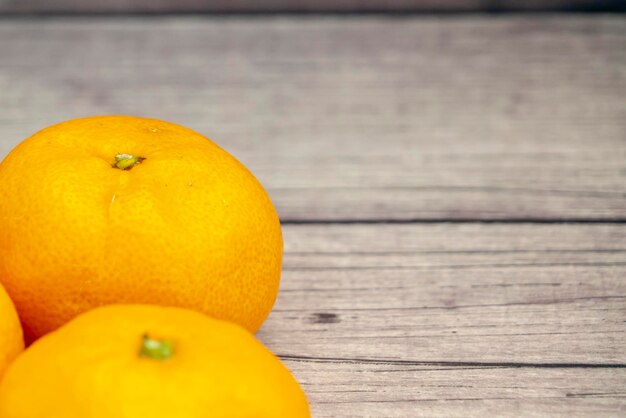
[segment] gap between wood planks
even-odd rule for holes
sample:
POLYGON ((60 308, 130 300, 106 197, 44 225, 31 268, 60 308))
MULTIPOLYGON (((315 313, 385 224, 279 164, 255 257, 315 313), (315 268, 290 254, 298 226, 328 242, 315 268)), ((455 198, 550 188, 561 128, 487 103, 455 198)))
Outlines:
POLYGON ((288 219, 281 218, 281 225, 337 225, 360 224, 436 224, 440 223, 455 224, 622 224, 626 223, 626 218, 618 218, 607 219, 585 218, 516 218, 494 219, 468 218, 432 218, 424 219, 420 218, 404 219, 288 219))
POLYGON ((432 366, 474 368, 548 368, 552 369, 561 368, 579 368, 610 369, 614 368, 619 369, 626 368, 626 363, 557 363, 553 362, 547 363, 525 362, 478 362, 456 361, 424 361, 402 360, 391 360, 368 358, 339 358, 286 355, 277 354, 281 359, 287 361, 319 363, 341 363, 372 364, 396 366, 432 366))

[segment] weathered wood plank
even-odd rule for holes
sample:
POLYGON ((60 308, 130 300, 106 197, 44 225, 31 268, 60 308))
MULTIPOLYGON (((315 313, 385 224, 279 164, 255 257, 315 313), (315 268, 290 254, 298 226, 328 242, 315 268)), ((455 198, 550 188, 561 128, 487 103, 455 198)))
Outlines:
POLYGON ((282 288, 277 304, 259 335, 280 354, 314 358, 364 359, 385 361, 539 363, 626 364, 626 225, 532 225, 433 224, 429 225, 289 225, 285 227, 285 255, 282 288))
POLYGON ((0 156, 33 131, 58 121, 92 114, 121 113, 146 115, 182 123, 209 135, 241 159, 266 184, 283 220, 478 219, 626 219, 626 63, 626 28, 624 16, 569 17, 445 18, 392 19, 209 19, 191 18, 1 21, 0 31, 0 156))
POLYGON ((545 417, 622 417, 626 411, 626 369, 597 369, 555 368, 549 369, 471 366, 453 367, 430 365, 365 364, 356 362, 326 362, 302 360, 295 361, 287 360, 286 364, 299 379, 308 396, 315 418, 370 417, 396 417, 400 418, 425 417, 518 417, 522 416, 545 417))
POLYGON ((255 13, 278 12, 422 12, 513 11, 591 11, 624 10, 624 6, 619 1, 605 0, 480 0, 105 0, 0 0, 0 13, 174 13, 196 12, 205 13, 221 13, 240 12, 255 13))
POLYGON ((307 390, 316 417, 512 416, 618 416, 626 412, 626 281, 626 225, 452 224, 419 225, 288 225, 284 227, 285 249, 284 272, 278 302, 258 336, 286 362, 307 390))

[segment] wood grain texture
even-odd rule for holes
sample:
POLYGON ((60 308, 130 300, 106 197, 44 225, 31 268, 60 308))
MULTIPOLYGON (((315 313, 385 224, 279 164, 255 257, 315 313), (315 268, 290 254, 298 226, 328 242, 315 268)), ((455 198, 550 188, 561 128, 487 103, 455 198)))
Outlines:
POLYGON ((43 0, 0 0, 0 13, 186 13, 236 13, 240 12, 253 13, 284 12, 348 12, 352 13, 367 12, 434 12, 519 11, 571 11, 578 10, 591 11, 624 10, 624 4, 618 0, 458 0, 57 0, 53 1, 43 0))
POLYGON ((286 363, 301 381, 311 403, 314 418, 373 417, 395 417, 402 418, 425 417, 575 417, 621 417, 626 411, 626 393, 623 389, 626 378, 625 369, 579 369, 573 368, 543 369, 508 367, 476 366, 446 367, 447 366, 365 364, 342 362, 325 363, 315 362, 287 361, 286 363))
POLYGON ((258 336, 283 359, 307 389, 316 417, 518 416, 618 416, 626 412, 626 290, 626 225, 437 224, 427 225, 289 225, 285 227, 285 258, 281 292, 274 310, 258 336))
POLYGON ((94 114, 121 113, 145 115, 178 122, 210 136, 244 162, 267 187, 284 221, 316 220, 567 219, 613 220, 626 218, 626 32, 625 17, 596 16, 476 18, 459 19, 423 18, 404 19, 354 18, 207 19, 203 18, 3 20, 0 27, 0 156, 36 130, 61 120, 94 114))
POLYGON ((266 341, 285 348, 276 350, 282 354, 318 357, 436 362, 571 363, 626 364, 626 252, 626 225, 531 225, 435 224, 431 225, 290 225, 285 227, 284 279, 280 298, 264 329, 266 341))
POLYGON ((513 417, 622 417, 626 411, 626 393, 623 389, 626 378, 625 369, 578 369, 574 368, 542 369, 509 367, 475 366, 454 367, 421 365, 364 364, 345 362, 324 363, 316 361, 296 361, 287 360, 286 364, 300 380, 311 404, 313 417, 318 418, 370 418, 393 417, 404 418, 427 417, 513 417))

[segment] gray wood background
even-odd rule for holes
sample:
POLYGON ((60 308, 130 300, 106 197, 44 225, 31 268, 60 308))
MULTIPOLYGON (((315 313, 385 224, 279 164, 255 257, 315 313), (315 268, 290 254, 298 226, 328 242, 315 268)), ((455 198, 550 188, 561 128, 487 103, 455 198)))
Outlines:
POLYGON ((521 416, 622 416, 626 415, 626 107, 626 19, 622 16, 582 15, 488 17, 473 15, 453 18, 317 17, 212 18, 202 17, 72 17, 4 19, 0 21, 0 158, 25 137, 54 122, 94 114, 124 113, 156 117, 186 125, 209 136, 244 162, 268 189, 284 224, 285 258, 280 294, 275 309, 257 336, 284 360, 306 389, 315 417, 521 416))
POLYGON ((393 12, 472 12, 551 11, 626 11, 626 2, 622 0, 51 0, 0 0, 0 13, 20 14, 25 13, 238 13, 313 12, 332 13, 393 12))

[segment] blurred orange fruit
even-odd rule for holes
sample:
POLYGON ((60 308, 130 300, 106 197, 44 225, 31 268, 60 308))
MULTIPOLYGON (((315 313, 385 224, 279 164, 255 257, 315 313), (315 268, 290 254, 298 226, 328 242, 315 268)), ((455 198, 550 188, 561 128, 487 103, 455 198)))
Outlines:
POLYGON ((231 320, 255 332, 270 312, 277 294, 281 270, 282 240, 279 221, 271 201, 261 185, 243 165, 204 136, 184 127, 159 120, 125 116, 101 116, 68 121, 42 130, 17 146, 0 165, 0 279, 15 303, 30 340, 53 330, 80 313, 101 305, 113 303, 149 303, 190 308, 218 318, 231 320))
POLYGON ((64 326, 40 339, 24 352, 9 368, 0 386, 0 416, 4 418, 48 418, 52 416, 67 418, 153 418, 168 417, 203 418, 208 417, 231 418, 305 418, 310 416, 306 397, 296 381, 282 363, 246 330, 232 323, 214 319, 190 310, 146 305, 110 305, 82 314, 64 326))
POLYGON ((16 310, 11 300, 2 286, 0 284, 0 380, 7 367, 19 353, 23 350, 24 346, 22 331, 16 310))

